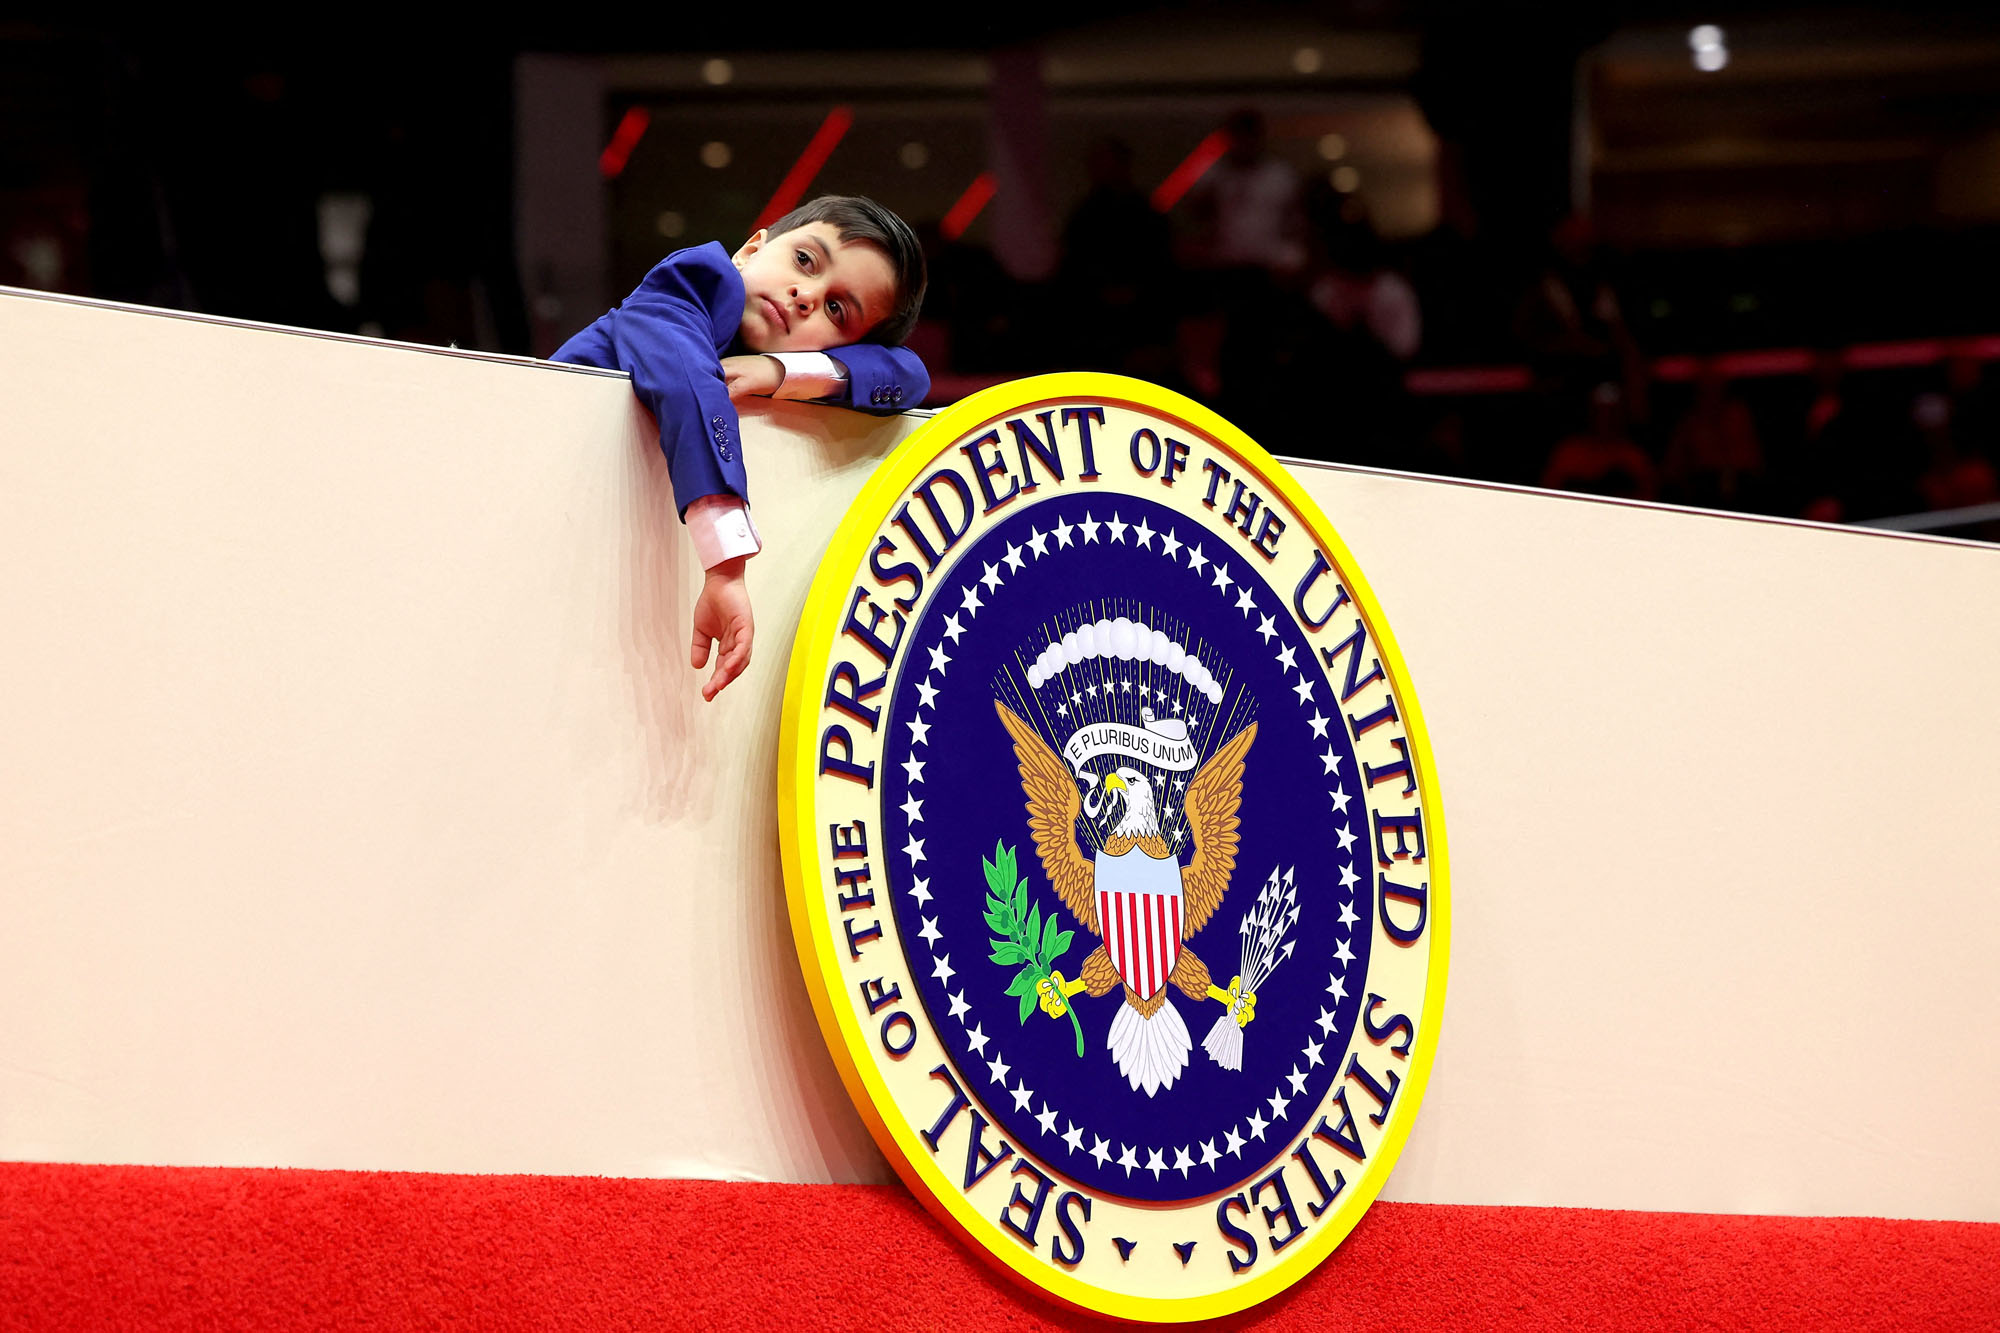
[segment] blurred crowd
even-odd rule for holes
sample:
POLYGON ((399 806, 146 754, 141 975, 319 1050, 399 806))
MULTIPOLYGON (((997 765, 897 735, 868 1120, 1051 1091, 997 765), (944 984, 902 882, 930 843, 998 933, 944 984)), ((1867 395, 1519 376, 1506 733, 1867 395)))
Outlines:
POLYGON ((1226 152, 1168 216, 1132 178, 1130 149, 1109 139, 1090 150, 1091 188, 1065 222, 1060 270, 1044 283, 1013 280, 987 250, 927 233, 934 277, 918 348, 948 383, 1066 368, 1116 371, 1170 386, 1210 404, 1276 453, 1740 511, 1847 522, 2000 501, 2000 434, 1986 362, 1967 351, 1896 369, 1850 369, 1842 347, 1824 347, 1774 373, 1730 377, 1723 357, 1685 358, 1667 374, 1654 358, 1685 348, 1640 346, 1619 280, 1621 265, 1577 215, 1562 221, 1538 253, 1490 244, 1447 192, 1441 223, 1427 235, 1391 244, 1377 235, 1361 199, 1322 177, 1305 179, 1267 149, 1261 119, 1247 110, 1229 120, 1226 152), (1411 368, 1480 365, 1516 368, 1432 392, 1411 368))

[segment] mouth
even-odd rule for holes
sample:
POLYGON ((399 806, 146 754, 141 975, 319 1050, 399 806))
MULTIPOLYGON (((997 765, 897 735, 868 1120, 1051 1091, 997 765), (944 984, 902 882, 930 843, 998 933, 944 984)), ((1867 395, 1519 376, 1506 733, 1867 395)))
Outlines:
POLYGON ((759 297, 766 309, 767 320, 779 328, 785 333, 789 333, 789 321, 783 309, 776 303, 767 297, 759 297))

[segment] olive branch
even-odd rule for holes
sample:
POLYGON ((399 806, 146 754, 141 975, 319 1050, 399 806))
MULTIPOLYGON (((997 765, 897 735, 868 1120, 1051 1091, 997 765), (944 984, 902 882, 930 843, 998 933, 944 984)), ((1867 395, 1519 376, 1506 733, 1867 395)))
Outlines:
MULTIPOLYGON (((996 842, 995 858, 982 861, 987 887, 985 922, 1006 938, 990 939, 992 963, 1003 965, 1022 964, 1005 993, 1020 997, 1019 1021, 1025 1026, 1037 1003, 1038 983, 1052 980, 1052 965, 1068 950, 1074 932, 1058 929, 1058 919, 1053 909, 1044 921, 1039 905, 1028 907, 1026 879, 1019 877, 1015 849, 996 842)), ((1075 1033, 1077 1055, 1084 1055, 1084 1039, 1074 1008, 1060 992, 1075 1033)))

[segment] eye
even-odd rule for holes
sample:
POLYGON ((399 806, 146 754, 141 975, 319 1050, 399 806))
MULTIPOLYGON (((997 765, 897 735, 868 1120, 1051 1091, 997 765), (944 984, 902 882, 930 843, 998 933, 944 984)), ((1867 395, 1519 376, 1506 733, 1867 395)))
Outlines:
POLYGON ((800 249, 795 252, 795 258, 802 270, 810 272, 812 268, 812 254, 804 249, 800 249))
POLYGON ((826 308, 837 324, 845 321, 845 310, 843 304, 836 298, 828 301, 826 308))

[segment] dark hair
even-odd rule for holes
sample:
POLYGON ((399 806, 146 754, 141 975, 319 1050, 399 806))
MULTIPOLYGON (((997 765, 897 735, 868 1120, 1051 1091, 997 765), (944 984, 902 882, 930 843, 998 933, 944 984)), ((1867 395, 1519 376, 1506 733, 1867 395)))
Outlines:
POLYGON ((811 200, 783 216, 768 229, 773 238, 811 223, 822 222, 834 227, 840 242, 867 242, 882 251, 892 267, 895 285, 895 303, 891 312, 878 321, 862 341, 892 346, 902 345, 915 327, 927 285, 926 261, 914 231, 897 214, 869 198, 858 196, 827 195, 811 200))

